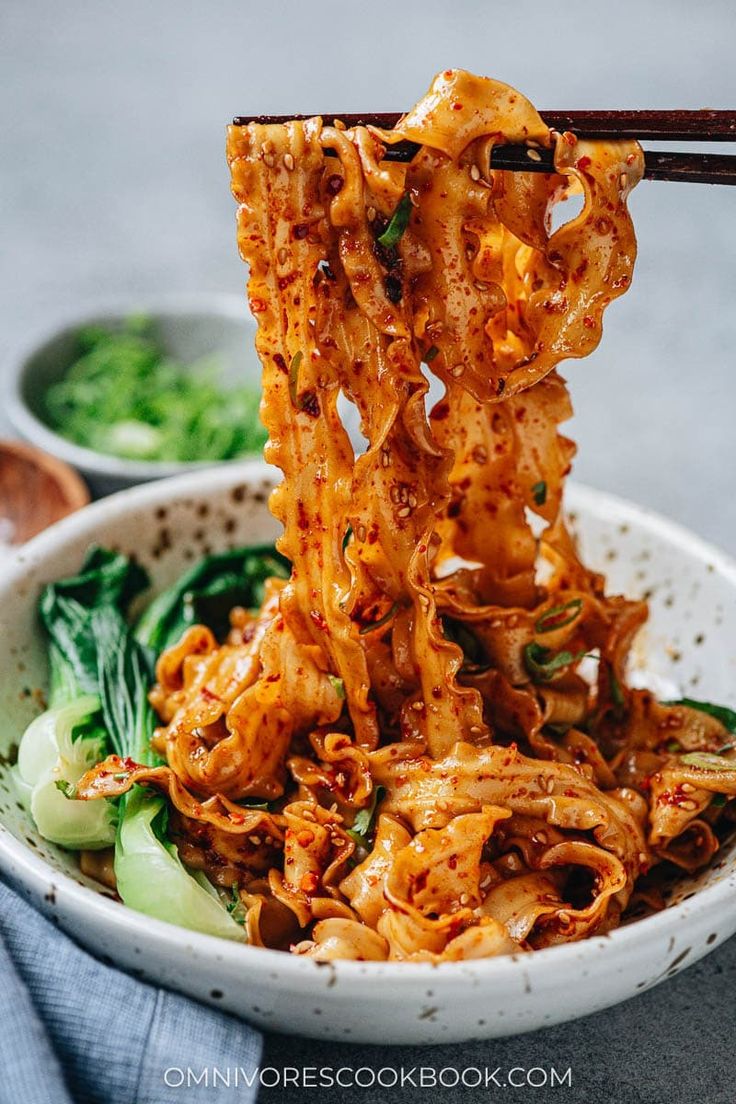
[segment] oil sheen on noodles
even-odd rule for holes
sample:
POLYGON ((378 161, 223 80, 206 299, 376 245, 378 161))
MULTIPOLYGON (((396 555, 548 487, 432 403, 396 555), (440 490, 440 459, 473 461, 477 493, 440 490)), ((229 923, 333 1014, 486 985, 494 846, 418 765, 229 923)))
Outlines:
POLYGON ((153 699, 162 722, 155 742, 167 765, 153 768, 110 759, 78 785, 80 797, 112 796, 139 782, 169 795, 176 843, 185 862, 236 893, 245 912, 245 934, 252 943, 325 959, 441 961, 523 952, 608 931, 639 904, 662 904, 656 876, 666 861, 692 872, 716 851, 724 795, 736 795, 736 771, 721 722, 686 706, 666 706, 625 684, 630 641, 647 616, 646 603, 605 594, 604 579, 583 566, 561 516, 561 494, 575 446, 558 429, 572 412, 559 361, 588 354, 600 340, 603 311, 630 283, 637 248, 626 197, 642 176, 643 156, 636 142, 588 142, 551 131, 523 95, 497 82, 452 69, 438 75, 420 102, 388 133, 321 120, 230 128, 227 149, 238 213, 239 250, 251 269, 247 297, 258 324, 268 459, 284 473, 270 504, 284 531, 277 547, 293 564, 289 581, 273 580, 260 611, 236 616, 226 644, 198 625, 160 659, 153 699), (490 172, 490 150, 499 141, 554 149, 555 174, 490 172), (356 456, 337 404, 341 395, 356 411, 367 447, 356 456), (411 138, 421 148, 408 166, 382 160, 386 144, 411 138), (553 232, 551 209, 573 195, 583 198, 580 212, 553 232), (444 395, 427 414, 428 374, 444 384, 444 395))

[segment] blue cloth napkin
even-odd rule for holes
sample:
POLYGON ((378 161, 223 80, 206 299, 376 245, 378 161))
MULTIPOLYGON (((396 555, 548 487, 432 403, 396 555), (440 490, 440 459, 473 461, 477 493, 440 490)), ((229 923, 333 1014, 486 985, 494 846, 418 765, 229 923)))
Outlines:
POLYGON ((9 1104, 156 1104, 225 1101, 253 1102, 257 1094, 257 1077, 250 1088, 240 1080, 236 1090, 213 1082, 213 1069, 254 1071, 261 1062, 262 1036, 242 1022, 184 997, 147 985, 95 960, 0 881, 0 1101, 9 1104), (210 1070, 208 1084, 201 1074, 204 1069, 210 1070))

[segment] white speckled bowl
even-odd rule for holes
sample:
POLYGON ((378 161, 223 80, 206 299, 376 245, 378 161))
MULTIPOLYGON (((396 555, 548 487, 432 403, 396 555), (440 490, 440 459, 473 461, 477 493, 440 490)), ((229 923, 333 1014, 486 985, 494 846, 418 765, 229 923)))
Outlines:
MULTIPOLYGON (((80 875, 74 856, 42 841, 16 802, 8 773, 9 750, 35 712, 47 678, 44 648, 34 610, 40 585, 75 570, 87 546, 93 541, 136 552, 152 575, 157 588, 169 583, 201 551, 273 538, 276 527, 267 510, 268 468, 251 463, 194 473, 126 491, 67 518, 29 544, 0 583, 0 711, 5 720, 0 741, 0 867, 30 899, 90 949, 126 969, 240 1015, 263 1027, 326 1038, 381 1043, 436 1043, 513 1034, 584 1015, 636 995, 690 965, 736 931, 736 854, 724 848, 717 864, 701 876, 681 882, 667 910, 600 937, 531 954, 438 966, 341 962, 327 964, 198 935, 136 914, 80 875)), ((681 692, 731 704, 736 701, 736 567, 722 554, 670 523, 633 505, 581 487, 571 488, 568 499, 587 562, 608 574, 611 587, 634 595, 651 592, 651 624, 637 651, 637 662, 665 684, 674 682, 681 692)))

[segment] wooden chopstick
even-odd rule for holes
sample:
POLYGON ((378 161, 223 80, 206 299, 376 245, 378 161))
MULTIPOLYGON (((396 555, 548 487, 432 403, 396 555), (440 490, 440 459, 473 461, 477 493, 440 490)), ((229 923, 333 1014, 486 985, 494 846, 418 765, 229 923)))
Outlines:
MULTIPOLYGON (((581 138, 615 140, 620 139, 690 141, 736 141, 736 110, 687 110, 541 111, 541 115, 549 126, 558 131, 571 131, 581 138)), ((688 153, 645 150, 645 179, 736 185, 736 155, 688 153)), ((491 168, 513 171, 553 172, 551 151, 508 145, 493 148, 491 168)), ((399 113, 341 114, 328 113, 325 118, 338 117, 348 127, 367 125, 390 129, 402 118, 399 113)), ((299 114, 290 116, 238 116, 233 121, 234 125, 245 125, 250 122, 268 124, 307 119, 309 115, 299 114)), ((386 148, 385 159, 408 162, 414 155, 418 147, 412 142, 401 142, 386 148)))
MULTIPOLYGON (((668 109, 656 110, 539 111, 540 115, 551 128, 560 131, 570 131, 581 137, 592 138, 688 141, 736 141, 736 110, 689 110, 668 109)), ((392 129, 403 115, 399 113, 344 114, 324 113, 326 119, 340 118, 346 126, 369 125, 387 129, 392 129)), ((240 116, 233 119, 234 125, 244 125, 250 122, 266 124, 308 119, 311 115, 298 114, 290 116, 280 115, 240 116)))

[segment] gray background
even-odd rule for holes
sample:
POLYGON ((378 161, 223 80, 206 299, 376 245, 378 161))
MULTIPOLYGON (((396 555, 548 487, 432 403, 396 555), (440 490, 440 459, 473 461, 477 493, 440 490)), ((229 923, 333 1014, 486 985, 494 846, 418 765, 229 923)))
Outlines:
MULTIPOLYGON (((52 318, 104 297, 130 292, 237 291, 245 277, 235 249, 233 211, 223 153, 223 126, 233 113, 404 108, 414 101, 440 67, 463 66, 514 83, 540 107, 727 107, 736 103, 733 52, 736 21, 732 2, 618 0, 616 4, 409 0, 283 2, 135 0, 112 4, 100 1, 0 0, 0 311, 0 362, 52 318)), ((571 431, 581 445, 576 477, 657 508, 732 551, 736 536, 733 351, 736 329, 736 190, 644 182, 631 199, 641 250, 633 292, 609 310, 603 346, 586 362, 568 366, 577 416, 571 431)), ((270 1038, 266 1055, 274 1064, 366 1063, 572 1065, 573 1087, 552 1094, 567 1101, 731 1101, 736 945, 732 942, 700 965, 642 998, 578 1024, 512 1040, 411 1054, 406 1048, 390 1052, 270 1038)), ((494 1099, 494 1093, 403 1093, 400 1099, 494 1099)), ((543 1101, 546 1090, 508 1090, 496 1096, 543 1101)), ((358 1100, 399 1099, 398 1094, 355 1090, 358 1100)), ((313 1091, 280 1098, 288 1101, 312 1097, 313 1091)))

